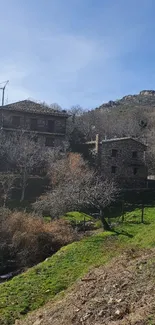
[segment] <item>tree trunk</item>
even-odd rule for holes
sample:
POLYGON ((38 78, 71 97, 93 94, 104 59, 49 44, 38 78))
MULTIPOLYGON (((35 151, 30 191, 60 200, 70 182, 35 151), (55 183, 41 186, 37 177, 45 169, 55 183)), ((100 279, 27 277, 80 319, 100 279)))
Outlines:
POLYGON ((105 219, 103 210, 101 208, 100 210, 100 216, 101 220, 104 230, 111 231, 111 227, 110 226, 105 219))
POLYGON ((124 199, 122 202, 122 224, 124 221, 124 199))
POLYGON ((141 222, 144 223, 144 205, 142 203, 142 209, 141 218, 141 222))
POLYGON ((84 216, 84 234, 86 230, 86 221, 84 216))
POLYGON ((22 202, 24 200, 25 196, 25 191, 27 183, 27 175, 25 171, 24 172, 22 176, 22 190, 20 202, 22 202))
POLYGON ((6 195, 4 195, 3 208, 7 207, 6 206, 6 202, 7 198, 6 195))
POLYGON ((25 196, 25 191, 26 187, 24 186, 22 186, 22 191, 20 201, 21 202, 24 200, 25 196))

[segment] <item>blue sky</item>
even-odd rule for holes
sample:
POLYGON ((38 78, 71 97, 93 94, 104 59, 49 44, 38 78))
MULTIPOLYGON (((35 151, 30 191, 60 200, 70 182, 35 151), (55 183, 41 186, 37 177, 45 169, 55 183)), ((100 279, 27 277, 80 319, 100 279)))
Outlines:
POLYGON ((107 101, 117 99, 128 94, 134 94, 144 89, 155 89, 155 12, 155 0, 29 0, 0 0, 1 15, 0 22, 0 81, 10 80, 6 93, 6 102, 12 102, 29 98, 44 101, 48 103, 57 103, 64 108, 69 108, 73 105, 78 104, 85 108, 93 108, 107 101))

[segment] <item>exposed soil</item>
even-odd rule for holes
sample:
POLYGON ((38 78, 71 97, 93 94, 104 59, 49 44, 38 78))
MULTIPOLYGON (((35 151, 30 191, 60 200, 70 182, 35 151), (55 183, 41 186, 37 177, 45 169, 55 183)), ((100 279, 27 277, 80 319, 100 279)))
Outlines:
POLYGON ((69 290, 67 294, 61 301, 53 303, 51 302, 46 305, 42 308, 28 315, 25 320, 20 321, 16 321, 15 325, 105 325, 155 325, 155 249, 150 250, 136 251, 134 248, 123 253, 123 255, 116 259, 114 259, 108 265, 93 269, 92 271, 79 281, 77 283, 73 288, 69 290))

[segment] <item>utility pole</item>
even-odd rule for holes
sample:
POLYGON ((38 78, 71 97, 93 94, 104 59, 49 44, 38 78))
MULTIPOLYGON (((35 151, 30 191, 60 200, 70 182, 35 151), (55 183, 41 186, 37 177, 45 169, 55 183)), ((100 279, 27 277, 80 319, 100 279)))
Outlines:
POLYGON ((5 90, 5 89, 7 85, 9 82, 9 80, 8 80, 5 82, 0 83, 5 85, 2 87, 0 87, 0 90, 2 90, 2 106, 4 106, 5 90))

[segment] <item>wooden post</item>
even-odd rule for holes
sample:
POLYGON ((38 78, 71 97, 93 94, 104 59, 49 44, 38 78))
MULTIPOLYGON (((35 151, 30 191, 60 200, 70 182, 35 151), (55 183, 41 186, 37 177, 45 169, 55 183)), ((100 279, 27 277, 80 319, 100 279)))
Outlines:
POLYGON ((124 199, 122 202, 122 224, 124 221, 124 199))
POLYGON ((75 221, 75 231, 77 232, 78 231, 77 224, 77 218, 75 221))
POLYGON ((141 223, 144 223, 144 204, 142 202, 142 208, 141 219, 141 223))
POLYGON ((86 226, 85 228, 86 224, 85 215, 84 218, 84 234, 86 230, 86 226))

